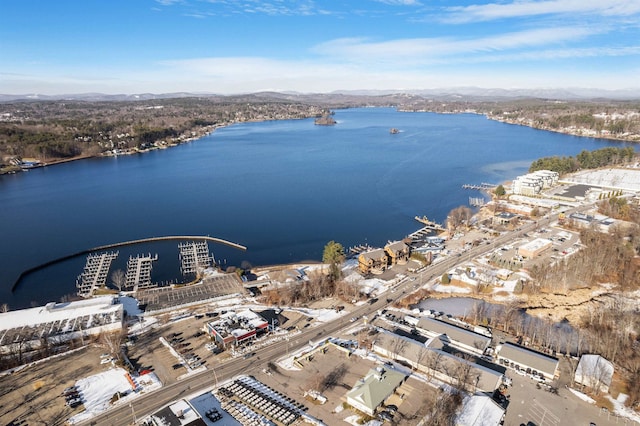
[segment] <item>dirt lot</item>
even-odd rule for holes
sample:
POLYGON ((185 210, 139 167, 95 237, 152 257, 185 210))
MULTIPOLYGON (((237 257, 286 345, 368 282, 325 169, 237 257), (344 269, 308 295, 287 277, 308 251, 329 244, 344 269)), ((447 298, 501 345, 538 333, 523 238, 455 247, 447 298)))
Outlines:
POLYGON ((92 345, 53 359, 47 360, 36 365, 32 365, 12 374, 0 378, 2 384, 0 392, 0 424, 22 424, 36 425, 40 424, 53 425, 63 425, 69 417, 83 410, 82 405, 74 409, 67 407, 62 393, 65 388, 74 384, 77 379, 91 375, 109 368, 110 364, 100 364, 100 355, 106 351, 98 345, 92 345))
MULTIPOLYGON (((329 345, 326 353, 318 352, 312 360, 303 364, 304 368, 299 371, 286 370, 280 367, 275 370, 263 371, 255 377, 273 388, 304 404, 309 409, 308 413, 329 425, 344 424, 344 419, 355 414, 351 409, 343 409, 343 398, 358 380, 366 375, 368 371, 380 364, 354 355, 349 357, 343 352, 329 345), (315 403, 311 400, 304 397, 304 392, 310 389, 323 389, 321 394, 327 398, 327 402, 323 404, 315 403), (335 380, 326 380, 331 375, 335 380)), ((409 378, 386 403, 396 405, 399 409, 394 418, 397 425, 415 425, 418 420, 418 413, 425 398, 431 393, 435 394, 435 389, 421 381, 409 378), (403 394, 405 399, 400 399, 403 394)))

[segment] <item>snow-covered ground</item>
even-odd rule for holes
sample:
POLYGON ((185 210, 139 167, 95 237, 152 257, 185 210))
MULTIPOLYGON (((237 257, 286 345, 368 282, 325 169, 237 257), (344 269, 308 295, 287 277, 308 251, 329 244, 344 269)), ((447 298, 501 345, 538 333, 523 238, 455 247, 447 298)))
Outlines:
POLYGON ((75 385, 79 391, 84 403, 85 411, 76 415, 69 419, 69 423, 78 423, 89 419, 94 416, 99 414, 111 407, 111 400, 117 392, 121 395, 120 399, 115 402, 115 404, 126 403, 141 394, 147 392, 154 390, 162 386, 156 375, 151 373, 136 377, 131 377, 123 368, 113 368, 106 371, 78 380, 75 385))

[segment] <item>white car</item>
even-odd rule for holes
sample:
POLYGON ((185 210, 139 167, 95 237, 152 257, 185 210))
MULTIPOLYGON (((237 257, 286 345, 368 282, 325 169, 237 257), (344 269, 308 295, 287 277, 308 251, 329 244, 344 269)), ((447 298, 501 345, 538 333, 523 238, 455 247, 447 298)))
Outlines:
POLYGON ((105 364, 110 363, 114 360, 110 357, 109 358, 105 358, 101 359, 100 364, 105 364))

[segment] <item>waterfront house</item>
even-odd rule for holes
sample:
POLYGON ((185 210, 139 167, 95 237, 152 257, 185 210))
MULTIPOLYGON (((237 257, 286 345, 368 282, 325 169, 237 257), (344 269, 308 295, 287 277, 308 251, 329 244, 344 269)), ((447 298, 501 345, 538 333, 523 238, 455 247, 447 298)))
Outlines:
POLYGON ((400 264, 402 265, 407 263, 409 259, 410 253, 410 249, 408 245, 401 241, 397 241, 392 243, 391 242, 386 245, 384 249, 389 259, 391 265, 400 264))
POLYGON ((379 274, 385 271, 387 267, 388 263, 388 257, 385 250, 381 249, 376 249, 361 253, 358 257, 358 266, 361 273, 366 274, 371 273, 375 274, 379 274))

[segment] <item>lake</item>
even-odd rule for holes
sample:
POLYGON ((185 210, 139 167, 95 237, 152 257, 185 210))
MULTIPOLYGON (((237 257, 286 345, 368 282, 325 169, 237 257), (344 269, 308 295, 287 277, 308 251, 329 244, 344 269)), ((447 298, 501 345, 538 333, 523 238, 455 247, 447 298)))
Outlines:
MULTIPOLYGON (((210 243, 210 250, 221 264, 240 266, 242 262, 263 265, 321 259, 324 244, 333 239, 347 247, 364 243, 381 246, 415 231, 421 225, 412 218, 418 214, 442 222, 452 208, 468 204, 468 197, 479 193, 461 189, 462 183, 499 183, 526 172, 531 162, 542 156, 569 155, 622 143, 559 134, 487 120, 483 115, 461 114, 406 113, 390 108, 360 108, 335 111, 336 126, 315 126, 312 119, 239 124, 223 128, 199 140, 173 148, 136 155, 90 159, 0 177, 0 303, 7 303, 13 309, 60 299, 62 295, 75 293, 75 281, 84 266, 85 257, 71 259, 27 276, 13 294, 10 289, 20 272, 42 263, 96 246, 155 236, 182 235, 208 235, 248 246, 246 252, 210 243), (400 129, 399 134, 389 134, 392 127, 400 129)), ((163 242, 122 248, 111 269, 125 269, 129 255, 158 253, 160 259, 154 263, 152 278, 155 282, 180 280, 177 242, 163 242)))

